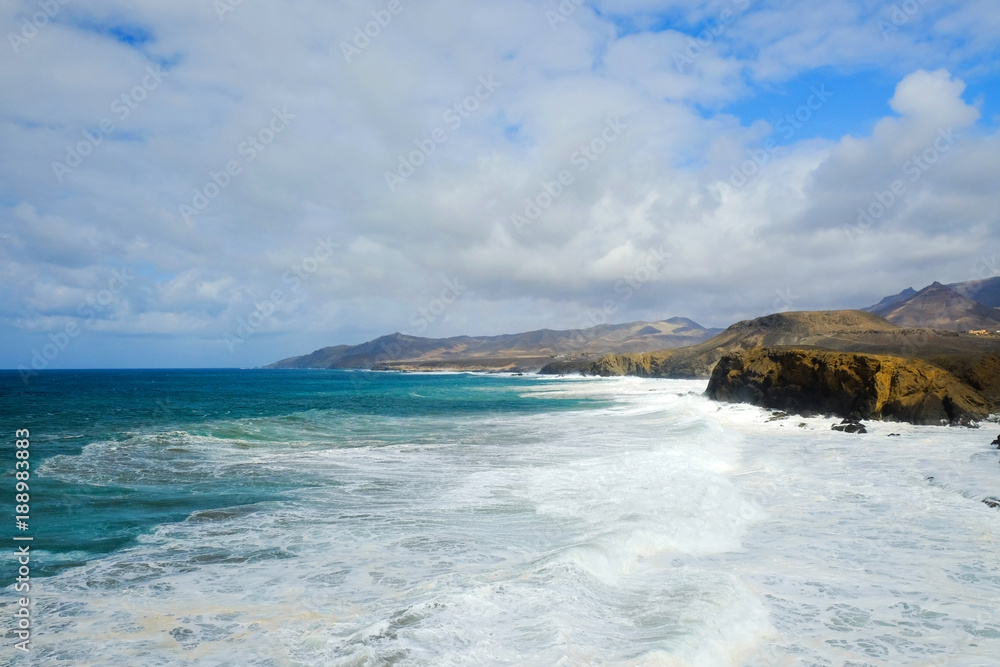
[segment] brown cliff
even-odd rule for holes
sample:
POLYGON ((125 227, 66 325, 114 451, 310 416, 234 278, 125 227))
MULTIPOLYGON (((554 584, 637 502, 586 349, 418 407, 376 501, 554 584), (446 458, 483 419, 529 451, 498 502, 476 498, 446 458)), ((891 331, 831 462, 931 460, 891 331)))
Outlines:
POLYGON ((712 399, 730 402, 742 402, 801 413, 820 413, 860 419, 881 419, 905 421, 917 424, 937 424, 944 420, 950 423, 984 418, 990 414, 991 404, 982 395, 947 371, 923 361, 892 356, 793 348, 761 348, 729 352, 723 356, 713 370, 706 394, 712 399))

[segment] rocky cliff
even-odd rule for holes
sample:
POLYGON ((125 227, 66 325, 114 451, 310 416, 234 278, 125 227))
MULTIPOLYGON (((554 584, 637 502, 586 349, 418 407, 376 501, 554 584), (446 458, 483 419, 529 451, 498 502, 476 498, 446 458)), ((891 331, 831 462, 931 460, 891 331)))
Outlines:
POLYGON ((905 421, 917 424, 937 424, 944 420, 953 423, 966 419, 981 419, 989 415, 992 406, 982 395, 947 371, 923 361, 892 356, 808 349, 760 347, 748 350, 734 351, 723 355, 713 370, 707 391, 708 396, 716 400, 747 403, 802 413, 821 413, 861 419, 883 419, 905 421))

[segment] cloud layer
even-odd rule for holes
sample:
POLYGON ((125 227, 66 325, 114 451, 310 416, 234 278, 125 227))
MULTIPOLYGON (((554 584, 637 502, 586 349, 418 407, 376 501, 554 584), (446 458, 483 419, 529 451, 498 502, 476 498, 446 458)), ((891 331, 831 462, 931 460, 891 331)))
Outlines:
POLYGON ((243 366, 397 330, 422 335, 484 334, 682 315, 719 326, 774 310, 862 306, 907 286, 996 274, 1000 167, 995 105, 1000 11, 990 3, 877 5, 839 0, 811 6, 777 0, 550 2, 300 2, 278 8, 227 0, 49 2, 8 3, 0 20, 7 38, 0 105, 0 242, 2 366, 30 365, 34 353, 61 348, 47 364, 57 366, 243 366), (444 310, 435 306, 444 289, 459 295, 444 310))

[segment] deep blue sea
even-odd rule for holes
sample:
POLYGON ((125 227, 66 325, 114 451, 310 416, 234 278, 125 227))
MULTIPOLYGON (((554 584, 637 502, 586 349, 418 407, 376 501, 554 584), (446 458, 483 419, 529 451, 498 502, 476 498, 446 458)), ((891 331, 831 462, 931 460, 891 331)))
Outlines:
POLYGON ((0 664, 63 665, 588 665, 1000 665, 1000 512, 980 501, 1000 492, 1000 470, 990 431, 875 423, 866 437, 832 432, 824 418, 770 420, 764 409, 714 404, 703 397, 704 382, 491 375, 249 370, 48 371, 23 383, 16 372, 0 372, 4 483, 9 519, 3 535, 13 555, 16 535, 31 537, 32 642, 30 655, 13 650, 16 559, 5 559, 0 617, 7 635, 0 664), (14 430, 31 430, 30 530, 14 528, 14 430))

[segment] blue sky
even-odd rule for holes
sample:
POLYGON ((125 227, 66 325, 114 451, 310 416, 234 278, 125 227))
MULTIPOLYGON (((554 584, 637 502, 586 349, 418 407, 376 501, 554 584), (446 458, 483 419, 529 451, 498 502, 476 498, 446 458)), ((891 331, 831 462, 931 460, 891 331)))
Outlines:
POLYGON ((0 12, 3 32, 0 113, 0 368, 255 366, 327 345, 355 343, 394 331, 429 336, 488 334, 684 316, 715 327, 778 310, 861 307, 906 287, 987 277, 1000 273, 998 122, 1000 118, 1000 10, 993 1, 884 3, 856 0, 805 3, 786 0, 655 0, 422 2, 302 2, 276 8, 243 2, 97 0, 83 4, 8 2, 0 12), (858 219, 895 180, 907 179, 906 160, 926 154, 934 159, 870 225, 858 219), (437 313, 441 293, 451 288, 458 295, 437 313), (655 252, 669 259, 646 272, 655 252))

